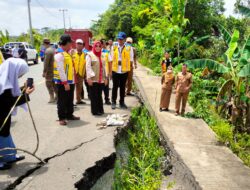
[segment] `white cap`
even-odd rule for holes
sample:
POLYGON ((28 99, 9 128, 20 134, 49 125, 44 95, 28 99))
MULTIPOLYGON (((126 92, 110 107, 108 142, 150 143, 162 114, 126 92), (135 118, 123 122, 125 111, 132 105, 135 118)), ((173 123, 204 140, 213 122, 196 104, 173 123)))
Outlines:
POLYGON ((82 43, 83 45, 83 40, 82 39, 78 39, 77 38, 76 43, 82 43))
POLYGON ((133 39, 130 37, 129 36, 126 40, 126 42, 133 43, 133 39))

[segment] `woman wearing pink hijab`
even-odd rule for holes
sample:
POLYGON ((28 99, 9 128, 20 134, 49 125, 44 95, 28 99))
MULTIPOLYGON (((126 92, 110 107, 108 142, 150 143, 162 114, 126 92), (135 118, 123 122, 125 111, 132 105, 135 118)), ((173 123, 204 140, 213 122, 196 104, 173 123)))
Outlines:
POLYGON ((105 65, 109 63, 106 63, 106 60, 102 59, 102 46, 100 41, 96 41, 93 45, 92 51, 87 54, 86 61, 86 67, 87 79, 89 86, 90 93, 91 107, 91 111, 93 115, 100 115, 104 114, 103 104, 102 95, 102 90, 104 85, 107 84, 108 73, 106 72, 105 65))

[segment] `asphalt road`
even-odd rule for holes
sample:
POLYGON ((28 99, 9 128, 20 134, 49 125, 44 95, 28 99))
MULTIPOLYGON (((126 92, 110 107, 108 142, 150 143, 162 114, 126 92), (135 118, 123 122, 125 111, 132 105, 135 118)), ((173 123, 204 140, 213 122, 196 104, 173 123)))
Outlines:
MULTIPOLYGON (((137 105, 139 101, 134 97, 126 97, 126 102, 129 108, 128 110, 119 110, 121 109, 111 110, 110 106, 104 106, 105 116, 94 117, 90 112, 90 101, 86 99, 87 105, 79 106, 75 109, 75 115, 81 117, 81 121, 72 121, 66 126, 60 126, 57 121, 57 113, 56 104, 47 104, 49 97, 42 74, 43 64, 39 63, 38 65, 30 65, 30 71, 20 79, 20 85, 29 77, 34 78, 35 88, 34 93, 30 95, 30 104, 32 112, 40 137, 40 146, 37 155, 43 159, 55 156, 54 158, 50 159, 49 163, 24 179, 15 189, 34 190, 67 190, 74 189, 74 183, 79 180, 86 169, 94 165, 95 162, 109 155, 115 151, 113 142, 115 127, 111 127, 101 130, 95 125, 102 121, 108 114, 115 113, 122 113, 130 114, 130 107, 137 105), (69 151, 62 155, 56 155, 73 148, 81 144, 83 145, 73 150, 69 151)), ((36 144, 36 137, 29 114, 19 107, 17 116, 12 117, 13 125, 11 131, 15 143, 18 148, 25 149, 32 152, 35 148, 36 144)), ((38 162, 36 159, 26 154, 26 159, 14 165, 11 170, 0 172, 0 190, 4 189, 22 176, 28 171, 35 167, 38 162)))

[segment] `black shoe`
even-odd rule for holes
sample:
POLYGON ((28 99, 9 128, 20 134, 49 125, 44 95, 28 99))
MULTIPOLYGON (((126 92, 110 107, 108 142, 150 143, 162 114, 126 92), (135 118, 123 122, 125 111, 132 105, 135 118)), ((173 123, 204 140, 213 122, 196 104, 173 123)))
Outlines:
POLYGON ((161 108, 158 110, 161 112, 164 110, 161 108))
POLYGON ((25 156, 21 155, 23 156, 16 157, 16 159, 12 161, 7 162, 7 164, 11 164, 25 159, 25 156))
POLYGON ((82 104, 82 105, 87 103, 83 101, 79 101, 81 102, 76 102, 77 106, 78 104, 82 104))
POLYGON ((164 111, 168 112, 170 110, 167 108, 162 111, 164 111))
POLYGON ((134 96, 134 93, 130 92, 125 95, 129 96, 134 96))
POLYGON ((116 109, 116 104, 114 103, 112 103, 111 106, 112 109, 116 109))
POLYGON ((127 109, 127 107, 125 103, 121 104, 120 103, 120 108, 123 109, 127 109))
POLYGON ((80 117, 79 117, 73 115, 70 117, 66 119, 68 120, 80 120, 80 117))
POLYGON ((6 170, 11 169, 12 165, 8 163, 3 164, 0 168, 0 170, 6 170))
POLYGON ((103 114, 101 113, 91 113, 96 116, 101 116, 103 114))
POLYGON ((111 102, 109 101, 105 101, 106 106, 107 105, 111 105, 111 102))

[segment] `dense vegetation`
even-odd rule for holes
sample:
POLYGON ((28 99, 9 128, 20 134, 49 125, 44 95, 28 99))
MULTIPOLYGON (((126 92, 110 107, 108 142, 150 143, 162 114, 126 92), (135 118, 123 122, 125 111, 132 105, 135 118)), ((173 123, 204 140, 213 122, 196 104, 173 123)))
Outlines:
POLYGON ((139 62, 152 69, 155 74, 160 74, 161 70, 160 63, 163 54, 166 50, 170 51, 177 72, 179 63, 187 62, 194 75, 194 84, 190 98, 190 102, 195 111, 191 116, 202 118, 208 123, 218 136, 219 140, 227 145, 250 167, 250 40, 249 36, 250 32, 250 12, 249 8, 250 4, 250 0, 237 0, 235 7, 235 12, 241 13, 242 16, 237 18, 231 16, 227 18, 223 15, 224 9, 224 0, 151 0, 147 1, 135 0, 116 0, 104 14, 100 15, 100 19, 92 24, 92 30, 97 38, 110 38, 114 39, 118 31, 124 31, 130 36, 134 38, 139 57, 139 62))
POLYGON ((124 142, 120 142, 117 146, 118 152, 118 158, 115 165, 115 178, 113 188, 116 190, 125 190, 129 189, 138 190, 155 190, 159 189, 161 185, 162 175, 162 170, 161 172, 162 165, 161 161, 164 156, 164 149, 159 145, 160 138, 158 128, 156 122, 149 114, 145 107, 139 107, 132 110, 131 117, 131 127, 126 133, 126 138, 124 142), (122 156, 119 156, 119 149, 122 149, 122 156))

